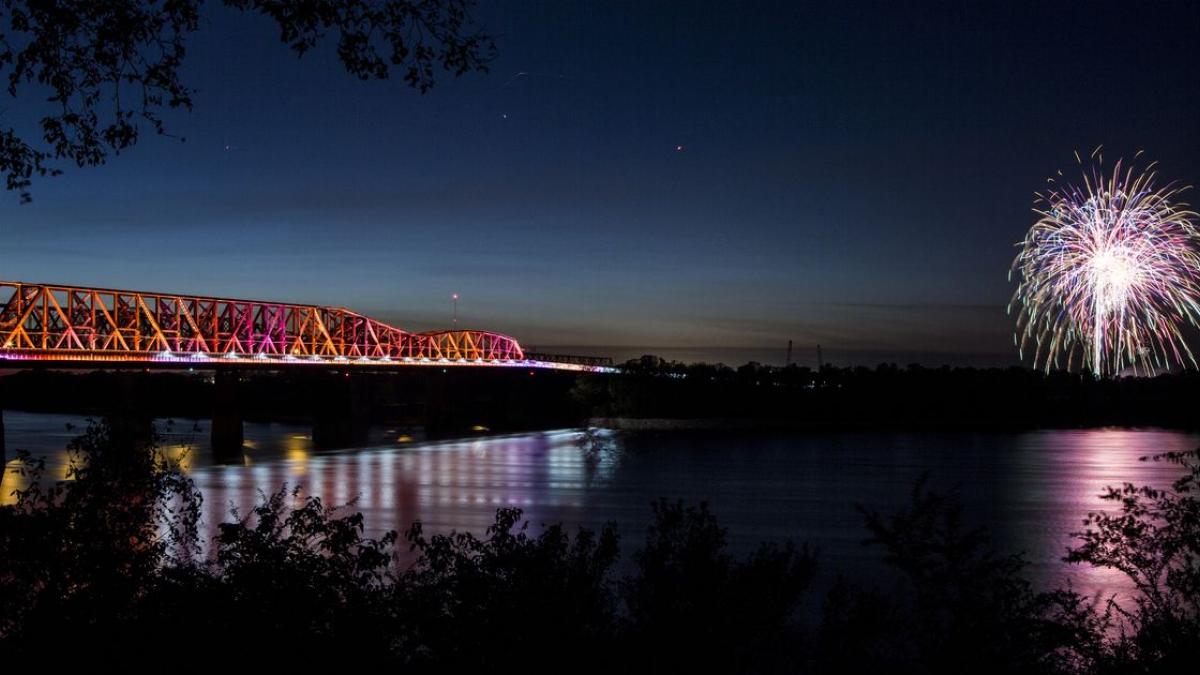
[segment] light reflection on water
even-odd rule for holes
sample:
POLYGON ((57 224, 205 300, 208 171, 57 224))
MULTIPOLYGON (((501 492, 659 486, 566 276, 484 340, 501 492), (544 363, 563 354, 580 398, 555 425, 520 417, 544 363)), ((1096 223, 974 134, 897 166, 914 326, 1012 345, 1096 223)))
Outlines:
POLYGON ((611 450, 581 451, 579 432, 567 431, 460 440, 327 453, 300 452, 298 439, 287 439, 294 446, 278 459, 241 466, 214 466, 195 470, 192 475, 205 498, 204 519, 209 526, 228 518, 231 506, 245 513, 260 495, 286 487, 302 486, 302 494, 316 496, 328 505, 348 505, 345 512, 362 511, 373 535, 388 529, 405 529, 412 521, 421 520, 428 531, 469 530, 481 533, 493 520, 496 508, 512 506, 521 508, 533 523, 575 520, 585 505, 587 488, 608 480, 617 454, 611 450))
POLYGON ((1089 593, 1098 591, 1124 598, 1132 585, 1125 576, 1114 570, 1063 564, 1060 559, 1074 542, 1069 533, 1084 529, 1083 518, 1089 510, 1117 511, 1120 504, 1099 499, 1106 486, 1118 487, 1124 482, 1165 487, 1182 474, 1180 467, 1167 462, 1142 460, 1149 455, 1195 449, 1200 442, 1196 435, 1159 430, 1093 429, 1064 432, 1043 432, 1026 435, 1010 469, 1012 477, 1012 503, 998 533, 1002 541, 1012 542, 1012 547, 1045 554, 1030 556, 1034 575, 1046 585, 1064 586, 1069 580, 1078 590, 1089 593))
MULTIPOLYGON (((1069 578, 1081 592, 1123 592, 1124 580, 1118 575, 1060 562, 1086 512, 1108 506, 1097 498, 1104 487, 1126 481, 1164 486, 1180 473, 1174 465, 1139 461, 1143 455, 1196 448, 1200 440, 1197 434, 1157 430, 1061 430, 1024 433, 872 433, 740 435, 661 434, 620 438, 602 433, 590 439, 576 431, 543 432, 436 442, 414 442, 401 430, 377 430, 390 443, 366 449, 328 453, 314 452, 305 426, 246 424, 247 458, 245 465, 213 466, 206 446, 207 426, 185 422, 167 436, 167 452, 180 460, 204 495, 204 527, 210 537, 234 507, 246 514, 263 494, 293 485, 329 504, 351 504, 345 511, 362 510, 371 536, 421 520, 427 532, 466 530, 482 535, 498 507, 519 506, 534 526, 552 522, 597 527, 610 520, 618 523, 627 553, 640 542, 650 515, 649 502, 659 497, 709 502, 725 527, 735 550, 744 551, 763 539, 807 541, 819 548, 823 568, 867 576, 878 569, 878 552, 861 544, 866 535, 854 504, 886 512, 904 507, 913 482, 924 474, 939 489, 957 489, 971 518, 990 527, 1001 549, 1026 552, 1032 577, 1043 587, 1063 584, 1069 578)), ((60 475, 66 463, 60 448, 82 425, 69 417, 6 413, 10 447, 27 447, 48 458, 49 475, 60 475), (74 433, 63 430, 68 421, 78 425, 74 433)), ((4 476, 3 493, 6 499, 17 480, 11 470, 4 476)))

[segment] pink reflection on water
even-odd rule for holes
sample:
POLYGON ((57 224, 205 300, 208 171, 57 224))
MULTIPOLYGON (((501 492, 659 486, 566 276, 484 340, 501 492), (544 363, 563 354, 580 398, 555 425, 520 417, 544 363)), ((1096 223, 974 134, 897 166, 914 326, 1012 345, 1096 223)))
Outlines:
POLYGON ((1060 558, 1079 542, 1070 534, 1084 529, 1083 519, 1089 512, 1102 511, 1113 513, 1120 509, 1120 503, 1100 499, 1107 486, 1120 487, 1124 482, 1166 488, 1183 473, 1181 468, 1172 464, 1141 459, 1156 454, 1194 449, 1198 443, 1195 436, 1172 431, 1103 428, 1099 429, 1031 433, 1022 438, 1013 507, 1018 521, 1032 524, 1028 532, 1014 533, 1012 538, 1028 551, 1057 551, 1054 558, 1031 559, 1034 577, 1043 588, 1071 586, 1084 595, 1114 596, 1122 603, 1128 603, 1133 586, 1126 576, 1116 570, 1064 563, 1060 558))

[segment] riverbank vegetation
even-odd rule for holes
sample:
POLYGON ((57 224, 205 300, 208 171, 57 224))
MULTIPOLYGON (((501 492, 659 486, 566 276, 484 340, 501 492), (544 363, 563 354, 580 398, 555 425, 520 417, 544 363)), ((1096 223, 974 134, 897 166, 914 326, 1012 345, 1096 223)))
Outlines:
POLYGON ((741 429, 747 426, 832 430, 1019 429, 1112 426, 1154 426, 1193 429, 1198 424, 1190 403, 1200 396, 1200 374, 1193 371, 1163 374, 1152 378, 1095 378, 1089 374, 1060 371, 1045 372, 1023 368, 931 367, 885 363, 872 368, 825 366, 818 370, 793 365, 782 367, 751 363, 735 368, 717 364, 682 364, 648 356, 623 364, 620 375, 578 378, 571 393, 590 418, 726 420, 741 429))
POLYGON ((716 516, 703 505, 657 502, 643 542, 625 563, 619 563, 618 531, 612 524, 596 531, 525 523, 518 509, 501 509, 483 535, 426 532, 420 524, 376 539, 365 537, 361 513, 344 513, 293 490, 265 495, 252 513, 234 513, 211 543, 199 539, 200 496, 192 482, 154 452, 100 423, 72 443, 75 458, 70 481, 32 481, 13 506, 0 508, 0 654, 5 666, 82 667, 97 670, 201 672, 267 662, 277 669, 380 664, 412 671, 578 671, 893 673, 1121 673, 1192 672, 1200 644, 1200 453, 1174 454, 1155 459, 1183 465, 1185 475, 1167 488, 1122 485, 1104 495, 1112 510, 1088 516, 1067 559, 1122 574, 1135 589, 1131 599, 1082 596, 1070 589, 1037 590, 1026 580, 1024 559, 991 550, 986 531, 966 523, 954 498, 917 484, 909 508, 893 515, 863 511, 864 532, 894 573, 886 582, 842 579, 819 595, 812 581, 821 568, 819 553, 798 545, 764 545, 745 557, 731 555, 716 516))

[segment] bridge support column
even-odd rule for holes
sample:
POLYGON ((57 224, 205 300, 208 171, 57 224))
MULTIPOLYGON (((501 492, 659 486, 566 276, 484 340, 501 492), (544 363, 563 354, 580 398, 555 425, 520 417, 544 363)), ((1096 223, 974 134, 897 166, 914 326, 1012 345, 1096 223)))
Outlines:
POLYGON ((117 373, 114 379, 114 397, 109 403, 105 418, 109 425, 110 439, 115 449, 133 451, 140 451, 150 447, 154 442, 154 430, 152 416, 147 408, 145 373, 117 373))
POLYGON ((312 381, 312 435, 314 447, 318 449, 333 449, 357 446, 366 444, 370 420, 371 404, 367 378, 341 373, 320 374, 312 381))
POLYGON ((239 462, 243 457, 244 432, 239 388, 240 374, 235 370, 220 369, 215 372, 215 382, 213 408, 211 423, 211 444, 214 460, 220 463, 239 462))
POLYGON ((457 416, 453 404, 453 398, 450 393, 450 375, 438 368, 424 373, 425 387, 423 425, 426 433, 430 438, 437 438, 448 432, 455 430, 457 416))

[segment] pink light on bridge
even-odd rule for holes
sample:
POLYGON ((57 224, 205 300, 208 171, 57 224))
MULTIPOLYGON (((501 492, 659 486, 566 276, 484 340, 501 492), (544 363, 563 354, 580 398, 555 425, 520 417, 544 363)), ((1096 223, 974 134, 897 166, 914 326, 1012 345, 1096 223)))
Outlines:
POLYGON ((0 282, 0 360, 97 364, 129 362, 165 365, 229 364, 236 363, 294 366, 330 364, 374 368, 424 365, 529 366, 590 371, 586 364, 528 360, 518 342, 507 335, 478 330, 454 330, 411 333, 343 308, 15 282, 0 282))

